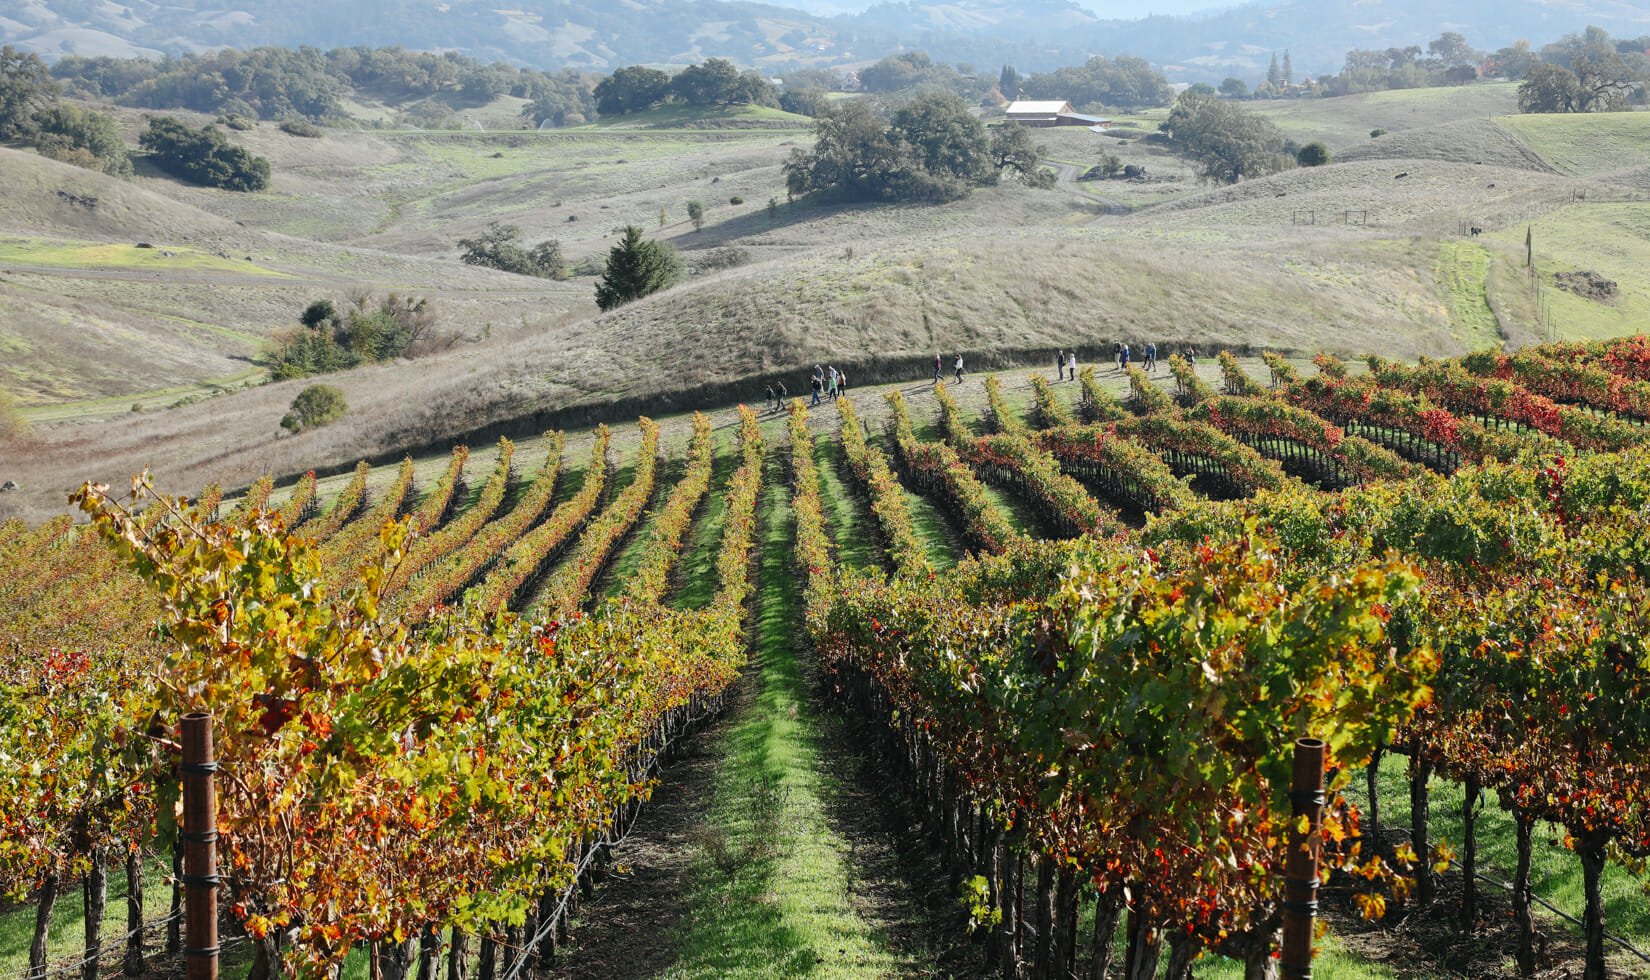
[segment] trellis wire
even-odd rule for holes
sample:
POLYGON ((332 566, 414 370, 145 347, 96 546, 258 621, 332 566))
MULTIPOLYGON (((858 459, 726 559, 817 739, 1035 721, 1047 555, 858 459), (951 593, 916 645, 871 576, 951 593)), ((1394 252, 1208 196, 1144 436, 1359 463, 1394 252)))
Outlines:
MULTIPOLYGON (((1606 931, 1601 935, 1630 954, 1645 962, 1650 964, 1650 955, 1638 949, 1624 939, 1606 931)), ((1584 923, 1532 892, 1530 896, 1531 901, 1574 925, 1584 927, 1584 923)), ((1511 883, 1488 876, 1480 872, 1474 871, 1474 877, 1510 893, 1514 891, 1515 886, 1511 883)), ((1464 866, 1454 859, 1450 859, 1450 866, 1464 870, 1464 866)))
POLYGON ((79 972, 88 965, 101 960, 105 950, 121 948, 130 939, 153 928, 164 925, 181 916, 182 909, 142 924, 110 942, 101 943, 102 948, 96 957, 83 957, 77 962, 59 966, 38 974, 25 972, 24 977, 28 980, 46 980, 79 972))

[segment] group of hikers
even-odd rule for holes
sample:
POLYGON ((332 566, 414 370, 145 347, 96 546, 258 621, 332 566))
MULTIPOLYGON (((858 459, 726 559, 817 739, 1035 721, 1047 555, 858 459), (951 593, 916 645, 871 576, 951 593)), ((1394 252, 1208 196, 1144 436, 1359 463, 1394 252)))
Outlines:
MULTIPOLYGON (((810 380, 812 405, 819 406, 824 398, 834 399, 844 396, 847 390, 847 376, 834 366, 815 365, 810 380)), ((1076 381, 1078 377, 1078 356, 1075 349, 1069 351, 1061 349, 1054 355, 1058 379, 1076 381)), ((770 410, 779 411, 789 397, 788 388, 781 379, 766 386, 766 401, 770 410)), ((1129 345, 1119 341, 1114 344, 1113 356, 1118 371, 1126 371, 1135 357, 1129 345)), ((1158 352, 1156 343, 1146 343, 1140 365, 1144 371, 1155 372, 1158 366, 1158 352)), ((957 353, 952 366, 956 384, 962 384, 965 374, 964 355, 957 353)), ((943 379, 945 358, 937 352, 933 361, 933 381, 936 385, 943 379)), ((1188 347, 1181 354, 1195 365, 1197 353, 1195 347, 1188 347)))
MULTIPOLYGON (((848 385, 845 373, 833 366, 814 365, 810 380, 812 395, 811 405, 821 405, 823 396, 834 400, 846 394, 848 385)), ((766 387, 766 401, 770 410, 777 411, 781 409, 789 397, 789 390, 782 380, 777 380, 766 387)))

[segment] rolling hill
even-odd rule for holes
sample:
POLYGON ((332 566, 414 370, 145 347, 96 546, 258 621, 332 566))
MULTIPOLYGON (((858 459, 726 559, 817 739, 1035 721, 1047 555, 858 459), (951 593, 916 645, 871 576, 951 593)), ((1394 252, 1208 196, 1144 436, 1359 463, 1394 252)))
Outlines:
POLYGON ((1281 120, 1294 138, 1332 141, 1344 163, 1211 188, 1156 142, 1067 130, 1040 134, 1062 177, 1051 192, 1003 184, 942 207, 785 204, 781 163, 807 132, 794 128, 721 129, 680 116, 542 132, 394 133, 329 130, 321 139, 295 139, 268 123, 234 137, 275 162, 270 192, 238 194, 187 187, 146 171, 126 183, 11 150, 2 159, 25 189, 0 203, 0 309, 7 311, 0 385, 18 394, 34 433, 0 476, 24 487, 0 500, 0 510, 38 514, 60 510, 63 491, 89 476, 115 481, 151 464, 166 486, 241 485, 266 471, 283 476, 465 439, 758 398, 767 378, 790 377, 796 391, 813 363, 833 363, 861 382, 912 377, 937 353, 964 353, 972 366, 1014 362, 1075 346, 1089 359, 1122 338, 1185 346, 1441 355, 1548 334, 1616 332, 1650 300, 1650 280, 1633 270, 1644 234, 1598 201, 1645 200, 1632 179, 1650 164, 1631 119, 1510 120, 1501 115, 1506 86, 1320 101, 1281 120), (377 365, 331 376, 351 405, 342 422, 293 438, 276 425, 301 383, 262 385, 258 350, 311 300, 363 291, 414 293, 434 300, 451 348, 416 361, 377 365), (594 309, 592 268, 627 223, 677 247, 696 274, 680 287, 604 315, 594 309), (520 225, 527 241, 557 238, 576 274, 562 282, 513 276, 458 264, 456 240, 498 220, 520 225), (1598 264, 1622 289, 1610 304, 1533 289, 1520 260, 1523 229, 1541 227, 1544 271, 1586 270, 1588 237, 1617 236, 1621 259, 1598 264), (1077 182, 1088 163, 1109 152, 1150 169, 1139 181, 1077 182), (706 205, 702 231, 685 219, 688 200, 706 205), (1604 139, 1620 150, 1607 160, 1587 148, 1604 139), (1394 127, 1377 141, 1366 136, 1372 120, 1394 127), (1482 239, 1460 237, 1467 224, 1487 229, 1482 239))

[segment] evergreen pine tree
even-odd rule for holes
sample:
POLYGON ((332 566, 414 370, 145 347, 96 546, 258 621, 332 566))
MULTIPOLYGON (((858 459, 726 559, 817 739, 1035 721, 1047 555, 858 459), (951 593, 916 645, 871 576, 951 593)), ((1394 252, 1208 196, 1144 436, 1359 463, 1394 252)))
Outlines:
POLYGON ((1293 75, 1291 59, 1289 50, 1287 48, 1283 55, 1281 70, 1282 86, 1287 90, 1293 83, 1293 75))
POLYGON ((596 300, 600 309, 605 311, 673 285, 681 278, 681 262, 675 251, 660 242, 644 239, 641 227, 631 225, 625 228, 623 240, 610 250, 604 274, 596 285, 596 300))
POLYGON ((1274 51, 1271 58, 1271 62, 1267 72, 1267 81, 1272 88, 1276 89, 1280 87, 1282 80, 1282 75, 1278 60, 1277 53, 1274 51))
POLYGON ((1012 100, 1017 99, 1020 80, 1017 71, 1011 66, 1005 64, 1002 68, 999 79, 998 88, 999 92, 1005 99, 1012 100))

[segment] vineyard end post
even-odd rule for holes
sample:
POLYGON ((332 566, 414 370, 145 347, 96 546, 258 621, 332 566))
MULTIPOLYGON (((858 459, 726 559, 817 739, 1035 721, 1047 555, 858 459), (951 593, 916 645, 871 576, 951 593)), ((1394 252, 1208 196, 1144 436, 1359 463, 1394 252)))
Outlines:
POLYGON ((182 723, 182 756, 183 824, 181 835, 184 843, 183 880, 185 888, 185 945, 186 973, 188 980, 217 980, 219 969, 217 890, 218 882, 216 847, 217 836, 217 811, 214 775, 218 768, 214 754, 212 716, 205 713, 195 712, 184 716, 182 723))
POLYGON ((1293 775, 1290 791, 1292 814, 1287 855, 1283 939, 1280 964, 1282 980, 1311 980, 1315 924, 1318 908, 1319 869, 1322 849, 1321 821, 1325 800, 1325 743, 1320 739, 1305 737, 1295 741, 1293 775), (1306 817, 1306 831, 1299 830, 1301 817, 1306 817))

